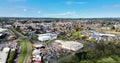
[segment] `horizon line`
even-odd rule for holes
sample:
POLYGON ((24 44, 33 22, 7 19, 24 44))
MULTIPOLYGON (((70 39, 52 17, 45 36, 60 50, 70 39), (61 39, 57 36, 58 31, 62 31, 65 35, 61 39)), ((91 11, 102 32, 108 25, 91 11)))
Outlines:
POLYGON ((69 18, 64 17, 66 18, 62 17, 61 18, 53 17, 0 17, 1 18, 51 18, 62 19, 62 18, 65 19, 78 19, 85 18, 83 19, 88 18, 120 18, 120 17, 83 17, 77 18, 79 17, 75 18, 71 18, 67 17, 69 18))

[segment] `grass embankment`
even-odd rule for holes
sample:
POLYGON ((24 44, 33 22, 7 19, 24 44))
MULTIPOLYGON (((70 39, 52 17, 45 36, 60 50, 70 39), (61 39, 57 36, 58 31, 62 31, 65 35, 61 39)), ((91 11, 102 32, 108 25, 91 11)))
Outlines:
POLYGON ((25 40, 24 41, 24 45, 23 50, 21 56, 19 60, 19 63, 23 63, 27 52, 27 44, 25 40))
POLYGON ((33 49, 32 48, 33 44, 34 43, 30 42, 30 48, 31 46, 30 51, 30 59, 34 58, 32 57, 32 53, 33 49))
POLYGON ((23 39, 21 39, 17 42, 18 46, 21 46, 21 42, 23 42, 21 40, 23 39))
POLYGON ((15 51, 11 51, 9 55, 9 57, 7 63, 13 63, 13 61, 15 57, 15 51))

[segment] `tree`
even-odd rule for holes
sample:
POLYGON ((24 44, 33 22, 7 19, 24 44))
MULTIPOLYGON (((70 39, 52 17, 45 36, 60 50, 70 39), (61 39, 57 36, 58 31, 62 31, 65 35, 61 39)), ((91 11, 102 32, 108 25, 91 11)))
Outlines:
POLYGON ((115 27, 113 26, 112 25, 111 30, 115 30, 115 27))

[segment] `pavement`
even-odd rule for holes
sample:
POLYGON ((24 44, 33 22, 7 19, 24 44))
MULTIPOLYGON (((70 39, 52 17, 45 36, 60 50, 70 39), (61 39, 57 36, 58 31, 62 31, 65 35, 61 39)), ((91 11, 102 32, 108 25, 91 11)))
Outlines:
POLYGON ((27 52, 26 56, 24 60, 24 63, 31 63, 29 62, 31 50, 30 48, 31 48, 29 39, 26 39, 27 45, 27 52))

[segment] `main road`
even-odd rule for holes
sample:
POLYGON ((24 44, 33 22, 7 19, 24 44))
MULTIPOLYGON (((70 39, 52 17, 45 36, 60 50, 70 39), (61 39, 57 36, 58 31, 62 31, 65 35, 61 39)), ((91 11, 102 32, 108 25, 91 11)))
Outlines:
MULTIPOLYGON (((17 34, 19 39, 22 38, 24 38, 26 42, 27 46, 27 51, 24 61, 24 63, 31 63, 29 62, 30 58, 31 53, 30 55, 31 51, 31 47, 30 42, 28 37, 27 37, 15 30, 11 30, 16 34, 17 34)), ((19 51, 20 51, 19 55, 16 60, 16 63, 19 63, 19 60, 21 56, 23 49, 24 45, 23 41, 21 47, 19 51)))
POLYGON ((27 45, 27 52, 26 56, 24 60, 24 63, 30 63, 29 59, 30 61, 31 49, 30 42, 28 38, 26 39, 27 45))

